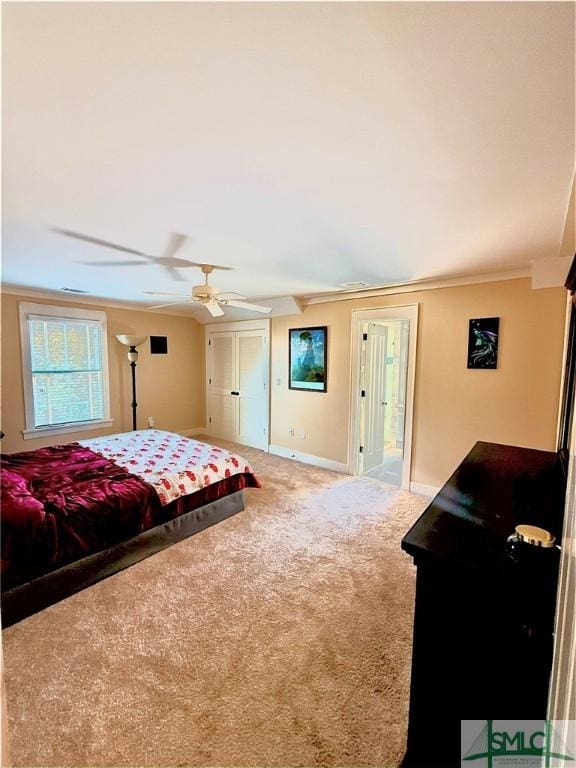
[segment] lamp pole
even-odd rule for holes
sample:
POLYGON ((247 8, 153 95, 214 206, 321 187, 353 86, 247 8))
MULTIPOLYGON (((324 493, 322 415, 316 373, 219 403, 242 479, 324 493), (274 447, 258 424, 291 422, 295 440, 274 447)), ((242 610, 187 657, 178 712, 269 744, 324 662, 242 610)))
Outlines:
POLYGON ((138 353, 135 346, 130 346, 128 356, 131 368, 132 390, 132 401, 131 405, 132 411, 132 427, 133 431, 137 431, 137 411, 136 388, 136 365, 138 357, 138 353))
POLYGON ((145 342, 148 336, 139 336, 127 334, 119 334, 116 337, 119 342, 128 347, 128 358, 131 369, 132 397, 131 407, 132 409, 132 430, 137 430, 137 410, 136 387, 136 366, 138 358, 138 352, 136 348, 145 342))

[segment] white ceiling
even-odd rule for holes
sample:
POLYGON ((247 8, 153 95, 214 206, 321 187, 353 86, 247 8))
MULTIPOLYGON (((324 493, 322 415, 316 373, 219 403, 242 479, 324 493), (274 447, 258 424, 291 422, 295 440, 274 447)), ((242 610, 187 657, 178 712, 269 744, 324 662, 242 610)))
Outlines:
MULTIPOLYGON (((536 258, 558 255, 574 170, 574 4, 560 2, 400 3, 3 3, 4 109, 3 282, 42 289, 79 288, 106 299, 158 303, 141 290, 185 291, 158 266, 97 268, 80 262, 127 258, 114 251, 64 238, 49 228, 63 227, 159 256, 173 231, 192 237, 179 255, 190 260, 233 266, 234 272, 217 272, 213 281, 221 290, 237 290, 251 299, 335 291, 341 282, 361 280, 378 285, 439 276, 519 268, 536 258)), ((181 272, 189 284, 201 282, 197 268, 181 272)))

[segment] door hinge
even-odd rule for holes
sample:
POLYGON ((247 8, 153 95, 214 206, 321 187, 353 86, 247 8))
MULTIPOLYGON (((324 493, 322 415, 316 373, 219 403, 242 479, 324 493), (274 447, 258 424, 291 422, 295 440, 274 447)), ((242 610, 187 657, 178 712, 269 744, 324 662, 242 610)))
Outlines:
POLYGON ((361 394, 359 395, 363 398, 366 397, 366 392, 365 390, 361 390, 361 394))
POLYGON ((364 447, 362 446, 359 447, 359 452, 362 453, 363 453, 364 447))
POLYGON ((367 341, 368 339, 368 335, 367 333, 363 333, 362 339, 363 341, 367 341))
POLYGON ((212 384, 212 380, 213 379, 209 378, 209 384, 212 384))
POLYGON ((208 346, 211 346, 211 339, 209 339, 208 342, 208 346))
POLYGON ((212 421, 211 417, 209 417, 209 423, 213 422, 212 421))

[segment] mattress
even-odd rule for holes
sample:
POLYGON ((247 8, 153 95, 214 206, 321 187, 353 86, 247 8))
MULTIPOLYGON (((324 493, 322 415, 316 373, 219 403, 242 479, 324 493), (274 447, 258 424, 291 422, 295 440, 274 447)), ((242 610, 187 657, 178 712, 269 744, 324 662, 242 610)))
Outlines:
POLYGON ((248 487, 260 486, 249 464, 240 456, 218 447, 160 430, 143 430, 2 456, 2 591, 9 590, 86 557, 109 549, 193 510, 248 487))

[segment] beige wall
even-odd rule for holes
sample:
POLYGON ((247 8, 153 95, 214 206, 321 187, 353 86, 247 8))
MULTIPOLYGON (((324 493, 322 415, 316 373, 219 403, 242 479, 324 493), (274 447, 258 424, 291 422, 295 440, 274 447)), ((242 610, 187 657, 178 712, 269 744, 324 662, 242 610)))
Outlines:
MULTIPOLYGON (((302 315, 272 319, 271 342, 271 444, 347 464, 350 397, 351 310, 419 303, 418 355, 416 375, 412 481, 432 485, 441 485, 477 439, 553 450, 555 443, 565 309, 565 290, 558 288, 532 291, 529 278, 314 305, 307 307, 302 315), (328 325, 328 390, 326 394, 288 390, 288 328, 309 325, 328 325), (486 316, 500 316, 499 368, 495 371, 467 370, 466 365, 468 318, 486 316), (296 437, 289 437, 289 427, 296 427, 296 437), (298 438, 299 431, 306 431, 306 439, 298 438)), ((192 319, 144 312, 105 308, 108 318, 111 399, 113 428, 93 432, 98 435, 130 429, 130 373, 125 350, 113 337, 118 332, 168 336, 168 356, 150 356, 147 345, 142 347, 138 367, 139 426, 146 426, 146 416, 153 415, 159 428, 178 431, 204 426, 205 418, 203 328, 192 319)), ((7 435, 2 442, 3 451, 27 450, 44 445, 92 436, 87 432, 24 441, 20 432, 25 426, 17 301, 21 300, 44 301, 4 294, 2 305, 2 428, 7 435)), ((45 301, 76 306, 73 302, 45 301)))
POLYGON ((299 316, 272 319, 271 443, 347 464, 350 394, 351 310, 414 303, 419 303, 418 347, 415 392, 412 481, 440 486, 478 439, 552 450, 555 444, 564 327, 565 291, 560 288, 532 290, 529 278, 408 293, 365 299, 311 305, 299 316), (288 390, 288 328, 309 326, 328 325, 328 373, 326 394, 288 390), (467 370, 468 318, 500 316, 499 358, 497 370, 467 370), (289 427, 296 427, 296 437, 289 437, 289 427), (300 430, 306 431, 306 440, 297 437, 300 430))
POLYGON ((154 416, 156 428, 179 431, 202 427, 205 422, 204 372, 204 352, 203 329, 194 319, 68 302, 2 294, 1 360, 2 364, 1 428, 6 435, 2 442, 2 451, 9 452, 24 450, 131 429, 131 385, 127 349, 114 338, 119 333, 168 336, 168 355, 150 355, 148 343, 140 347, 137 373, 138 427, 146 427, 148 416, 154 416), (22 436, 25 420, 18 307, 19 301, 72 306, 104 310, 107 314, 111 412, 114 423, 111 428, 77 433, 68 433, 44 438, 24 440, 22 436))

